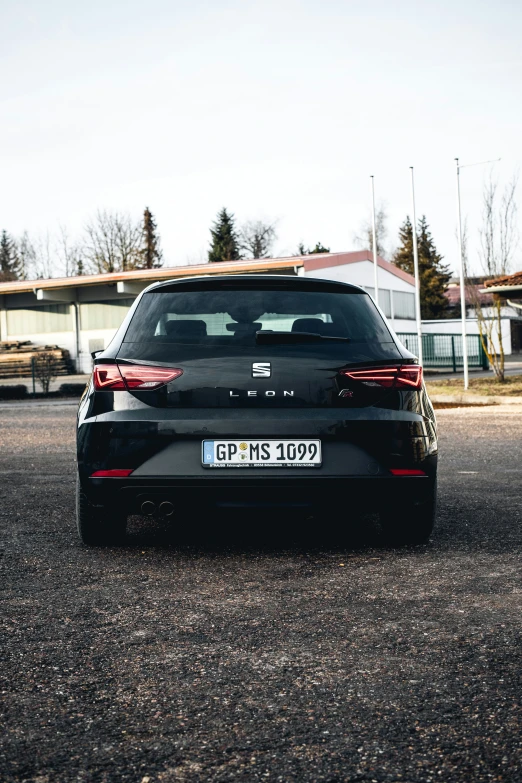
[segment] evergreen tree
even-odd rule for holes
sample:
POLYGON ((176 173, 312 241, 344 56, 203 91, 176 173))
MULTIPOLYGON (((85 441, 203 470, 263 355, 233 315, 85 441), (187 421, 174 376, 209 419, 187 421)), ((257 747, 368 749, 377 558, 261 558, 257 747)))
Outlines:
POLYGON ((224 262, 238 260, 241 258, 239 238, 236 231, 234 215, 223 208, 219 213, 211 229, 211 247, 208 253, 209 262, 224 262))
POLYGON ((19 279, 23 272, 22 266, 19 259, 17 247, 15 242, 4 229, 0 236, 0 279, 6 281, 19 279))
MULTIPOLYGON (((443 257, 437 252, 425 215, 419 220, 417 236, 419 265, 421 315, 422 319, 434 319, 444 317, 449 306, 449 302, 445 294, 451 276, 448 266, 442 263, 443 257)), ((410 274, 414 275, 413 234, 412 224, 408 216, 399 230, 399 238, 400 244, 392 261, 397 267, 410 274)))
POLYGON ((26 279, 30 278, 31 274, 34 270, 36 259, 36 250, 30 239, 27 231, 24 231, 17 243, 17 248, 20 265, 20 279, 26 279))
POLYGON ((322 245, 322 243, 318 242, 314 248, 308 251, 308 254, 317 254, 330 253, 330 248, 328 248, 322 245))
POLYGON ((148 207, 146 207, 143 216, 142 235, 141 246, 139 250, 139 257, 138 268, 148 269, 159 268, 162 264, 162 252, 160 246, 160 238, 157 229, 157 225, 153 216, 148 207))
POLYGON ((306 248, 302 242, 298 246, 298 251, 297 255, 321 254, 326 253, 330 253, 330 249, 322 245, 319 241, 313 249, 306 248))

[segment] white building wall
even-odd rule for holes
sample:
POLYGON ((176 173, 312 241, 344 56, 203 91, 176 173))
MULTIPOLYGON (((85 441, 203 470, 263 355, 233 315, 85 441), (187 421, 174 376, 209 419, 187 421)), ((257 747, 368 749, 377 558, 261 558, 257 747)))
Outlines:
MULTIPOLYGON (((305 276, 313 278, 333 280, 356 285, 373 287, 374 283, 374 267, 373 262, 366 260, 360 262, 340 265, 319 269, 315 269, 305 273, 305 276)), ((414 286, 397 275, 379 267, 378 270, 378 284, 380 288, 414 293, 414 286)))
MULTIPOLYGON (((374 266, 372 261, 364 260, 364 261, 311 270, 305 273, 306 277, 336 281, 374 289, 374 266)), ((385 269, 378 267, 378 283, 379 289, 415 294, 415 287, 407 281, 385 269)), ((416 323, 414 319, 401 319, 393 317, 387 319, 395 332, 402 333, 416 333, 416 323)))
POLYGON ((91 352, 97 350, 103 350, 107 348, 117 331, 117 328, 109 329, 93 329, 81 331, 80 348, 80 354, 76 363, 78 372, 89 373, 92 371, 93 362, 92 361, 91 352))

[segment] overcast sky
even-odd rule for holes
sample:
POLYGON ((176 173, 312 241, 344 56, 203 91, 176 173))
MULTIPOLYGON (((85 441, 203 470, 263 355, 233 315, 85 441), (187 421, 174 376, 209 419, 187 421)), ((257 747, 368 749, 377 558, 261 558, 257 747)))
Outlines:
MULTIPOLYGON (((318 240, 337 251, 354 249, 354 235, 369 212, 369 174, 375 175, 377 199, 387 205, 391 238, 410 209, 409 166, 415 165, 418 214, 426 213, 439 249, 454 269, 457 258, 454 156, 465 163, 503 157, 494 170, 506 181, 522 162, 522 3, 517 0, 440 0, 436 2, 397 0, 147 0, 0 0, 1 59, 0 172, 0 227, 14 234, 54 231, 60 222, 77 234, 98 207, 125 211, 138 218, 147 204, 156 216, 168 265, 206 260, 210 224, 222 205, 234 211, 239 222, 260 217, 278 221, 276 250, 282 255, 292 254, 300 241, 313 246, 318 240)), ((469 219, 471 250, 476 249, 482 181, 487 166, 462 171, 463 208, 469 219)), ((522 268, 522 252, 515 266, 522 268)))

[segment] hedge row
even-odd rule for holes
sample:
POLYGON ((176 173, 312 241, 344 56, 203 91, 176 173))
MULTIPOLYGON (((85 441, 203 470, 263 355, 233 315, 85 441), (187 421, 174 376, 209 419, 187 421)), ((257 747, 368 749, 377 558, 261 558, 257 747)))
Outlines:
POLYGON ((4 385, 0 386, 0 399, 24 399, 27 395, 27 386, 20 384, 18 385, 4 385))
MULTIPOLYGON (((27 398, 29 394, 27 386, 22 384, 16 385, 0 385, 0 400, 21 399, 27 398)), ((85 384, 81 383, 65 383, 60 385, 58 392, 51 392, 49 396, 54 397, 59 396, 80 397, 85 389, 85 384)), ((42 394, 39 390, 36 395, 41 398, 42 394)))

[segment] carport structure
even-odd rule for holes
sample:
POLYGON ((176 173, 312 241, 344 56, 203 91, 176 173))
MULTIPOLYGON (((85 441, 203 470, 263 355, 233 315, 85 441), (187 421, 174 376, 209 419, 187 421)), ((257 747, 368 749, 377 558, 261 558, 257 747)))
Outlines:
POLYGON ((15 339, 27 339, 33 342, 55 344, 68 350, 75 363, 77 372, 91 372, 91 352, 107 346, 137 296, 150 284, 157 281, 204 275, 252 273, 298 275, 304 263, 298 258, 285 259, 262 259, 246 262, 207 264, 203 266, 171 267, 37 280, 20 280, 0 283, 0 340, 15 339))
MULTIPOLYGON (((0 283, 0 340, 30 341, 38 345, 56 345, 68 351, 78 373, 91 372, 91 352, 106 348, 136 297, 151 283, 164 280, 225 274, 273 274, 307 276, 356 284, 364 288, 373 296, 374 266, 371 251, 364 251, 315 254, 282 258, 245 259, 239 261, 168 267, 156 269, 137 269, 129 271, 40 280, 20 280, 0 283)), ((384 313, 396 331, 410 331, 414 317, 414 282, 413 277, 379 256, 379 300, 384 313)))

